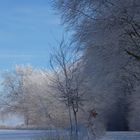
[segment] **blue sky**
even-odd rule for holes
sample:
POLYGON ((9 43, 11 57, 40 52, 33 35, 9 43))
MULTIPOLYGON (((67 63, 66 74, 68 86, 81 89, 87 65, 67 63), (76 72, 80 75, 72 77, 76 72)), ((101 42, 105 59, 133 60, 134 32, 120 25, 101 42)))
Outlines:
POLYGON ((52 45, 53 47, 57 45, 56 40, 57 40, 61 39, 62 35, 64 32, 64 28, 60 23, 60 18, 50 6, 50 0, 0 0, 0 71, 3 71, 9 69, 14 68, 14 65, 19 64, 30 64, 38 68, 47 68, 48 65, 49 55, 52 45))

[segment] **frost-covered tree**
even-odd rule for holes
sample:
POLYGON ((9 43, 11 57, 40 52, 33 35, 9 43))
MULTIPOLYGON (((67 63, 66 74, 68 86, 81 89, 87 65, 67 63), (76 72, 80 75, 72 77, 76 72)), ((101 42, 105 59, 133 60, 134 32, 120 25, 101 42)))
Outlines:
MULTIPOLYGON (((106 129, 111 130, 126 130, 131 129, 131 125, 127 125, 131 122, 131 117, 128 118, 129 109, 132 107, 135 102, 134 98, 131 98, 131 102, 129 99, 131 94, 131 97, 135 96, 133 91, 135 87, 135 83, 137 83, 140 75, 138 71, 139 65, 140 52, 139 48, 140 36, 140 0, 57 0, 55 4, 55 8, 57 8, 61 14, 63 22, 68 25, 68 29, 72 29, 76 32, 74 32, 73 40, 76 41, 78 47, 83 48, 84 46, 84 52, 86 63, 84 70, 84 74, 82 74, 88 81, 87 87, 88 95, 93 99, 93 103, 91 106, 95 107, 98 113, 97 122, 100 122, 106 129)), ((136 116, 133 114, 133 121, 136 116)))
POLYGON ((9 103, 8 108, 9 109, 12 111, 16 111, 20 110, 20 111, 23 115, 24 116, 26 125, 28 125, 29 117, 29 111, 27 105, 28 107, 27 103, 28 104, 26 99, 28 99, 27 95, 28 95, 25 87, 24 84, 27 74, 28 75, 32 73, 32 69, 28 67, 25 71, 25 68, 24 70, 17 66, 16 71, 12 72, 6 72, 4 75, 4 80, 3 84, 7 99, 6 97, 6 99, 8 103, 9 103))
POLYGON ((81 75, 80 76, 82 69, 82 65, 84 65, 79 54, 75 52, 71 49, 71 45, 69 45, 63 38, 57 50, 56 48, 54 52, 51 56, 51 60, 50 62, 53 73, 54 71, 54 76, 52 80, 52 85, 60 95, 58 97, 59 100, 65 104, 68 109, 70 124, 71 129, 71 133, 72 135, 73 124, 75 125, 75 129, 76 137, 78 136, 78 114, 81 107, 83 100, 84 102, 83 95, 85 94, 84 92, 85 90, 83 89, 84 81, 81 75), (73 120, 74 117, 74 122, 73 120))
POLYGON ((35 70, 30 66, 16 66, 16 68, 15 70, 11 72, 11 71, 4 73, 3 77, 4 77, 3 85, 4 87, 5 99, 5 103, 7 103, 6 111, 7 109, 11 112, 14 112, 19 114, 24 117, 25 123, 27 125, 35 125, 46 124, 47 119, 51 119, 50 118, 48 111, 48 103, 50 98, 51 97, 47 96, 47 79, 44 71, 35 70), (41 113, 41 117, 40 115, 41 113))

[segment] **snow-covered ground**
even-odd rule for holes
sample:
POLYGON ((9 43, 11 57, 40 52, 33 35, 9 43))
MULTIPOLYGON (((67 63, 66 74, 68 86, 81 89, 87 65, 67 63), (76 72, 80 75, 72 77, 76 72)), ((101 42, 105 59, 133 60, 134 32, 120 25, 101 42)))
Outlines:
POLYGON ((0 140, 37 140, 41 137, 42 139, 42 137, 46 137, 47 134, 48 136, 47 131, 43 130, 0 130, 0 140))
POLYGON ((106 135, 100 140, 140 140, 140 132, 107 132, 106 135))
MULTIPOLYGON (((53 135, 56 136, 58 132, 58 131, 53 130, 49 131, 48 129, 48 131, 42 130, 0 130, 0 140, 41 140, 40 138, 44 138, 42 140, 45 140, 45 137, 47 137, 51 135, 52 137, 53 135)), ((105 136, 99 140, 140 140, 140 132, 107 132, 105 136)), ((60 132, 63 132, 61 131, 59 131, 59 134, 60 136, 60 132)), ((62 133, 63 135, 65 134, 63 133, 62 133)), ((49 140, 51 140, 50 138, 49 140)))

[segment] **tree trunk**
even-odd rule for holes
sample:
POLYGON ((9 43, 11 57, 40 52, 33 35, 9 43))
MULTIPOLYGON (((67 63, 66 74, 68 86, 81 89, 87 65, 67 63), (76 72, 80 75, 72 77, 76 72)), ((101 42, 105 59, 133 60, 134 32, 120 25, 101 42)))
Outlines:
POLYGON ((78 126, 77 113, 78 110, 76 109, 75 111, 74 104, 72 107, 74 116, 75 128, 75 140, 78 140, 78 126))
POLYGON ((72 121, 71 110, 69 105, 68 107, 69 116, 70 126, 70 140, 72 140, 72 134, 73 130, 72 121))

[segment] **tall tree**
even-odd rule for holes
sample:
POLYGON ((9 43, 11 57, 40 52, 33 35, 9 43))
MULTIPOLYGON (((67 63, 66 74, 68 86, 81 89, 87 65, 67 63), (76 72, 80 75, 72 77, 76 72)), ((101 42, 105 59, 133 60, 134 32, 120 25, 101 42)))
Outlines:
MULTIPOLYGON (((84 50, 86 61, 84 74, 86 78, 88 78, 89 85, 88 86, 90 90, 90 95, 93 95, 93 101, 94 105, 99 112, 98 118, 101 118, 101 122, 110 130, 128 130, 128 123, 132 120, 127 118, 129 109, 131 106, 129 98, 131 93, 133 97, 133 90, 135 89, 135 85, 139 80, 140 74, 138 71, 139 67, 140 49, 139 51, 140 37, 140 0, 76 0, 57 0, 55 3, 55 8, 57 8, 61 14, 63 22, 67 24, 69 29, 73 29, 75 33, 72 39, 81 45, 76 45, 86 49, 84 50)), ((129 125, 129 129, 131 129, 131 125, 129 125)), ((136 101, 130 101, 134 103, 136 101)))
POLYGON ((70 122, 71 129, 71 133, 72 135, 73 119, 72 119, 74 115, 75 133, 77 138, 78 136, 78 117, 77 115, 81 106, 83 101, 84 101, 83 97, 84 91, 81 91, 83 84, 84 81, 80 75, 80 71, 82 71, 82 65, 81 58, 79 54, 72 51, 71 46, 63 39, 60 43, 60 44, 57 50, 52 54, 50 63, 51 65, 51 67, 54 73, 54 79, 52 79, 53 83, 53 87, 60 93, 60 96, 57 97, 63 102, 64 102, 68 109, 70 122))

